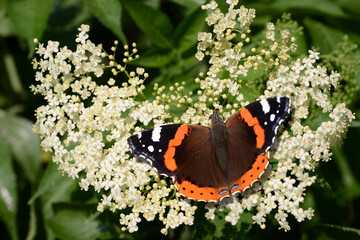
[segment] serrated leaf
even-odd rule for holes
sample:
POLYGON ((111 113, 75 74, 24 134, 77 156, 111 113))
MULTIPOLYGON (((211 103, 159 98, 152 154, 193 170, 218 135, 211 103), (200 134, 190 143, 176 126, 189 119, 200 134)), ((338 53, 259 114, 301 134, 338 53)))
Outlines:
POLYGON ((18 231, 16 221, 17 210, 18 196, 16 183, 15 179, 16 179, 15 173, 12 165, 10 152, 7 145, 4 142, 0 137, 0 218, 5 224, 9 232, 13 239, 18 239, 18 231))
POLYGON ((52 8, 53 4, 53 0, 17 0, 15 1, 8 1, 8 14, 11 21, 18 34, 25 38, 31 50, 30 55, 34 54, 34 47, 33 38, 41 38, 46 28, 47 24, 52 8))
POLYGON ((331 16, 342 17, 346 16, 345 14, 340 7, 336 4, 330 1, 324 0, 318 0, 315 2, 312 0, 276 0, 272 5, 274 8, 283 12, 285 11, 289 11, 291 9, 300 9, 313 10, 314 12, 318 12, 326 14, 331 16))
POLYGON ((28 179, 33 183, 37 180, 38 175, 40 171, 41 164, 40 159, 41 151, 40 144, 40 140, 39 136, 32 131, 32 122, 24 118, 19 117, 10 115, 5 112, 0 110, 0 136, 10 149, 12 153, 24 172, 28 179))
POLYGON ((205 11, 200 8, 199 8, 185 18, 179 25, 176 29, 174 35, 174 39, 176 43, 178 51, 183 52, 187 50, 193 46, 197 43, 197 38, 198 32, 202 31, 205 25, 205 23, 206 11, 205 11))
POLYGON ((89 7, 90 10, 92 14, 96 16, 97 19, 114 33, 120 40, 123 44, 127 44, 127 40, 122 28, 121 20, 122 12, 122 6, 121 1, 115 0, 86 0, 85 2, 89 7))
POLYGON ((343 41, 343 35, 345 34, 337 30, 331 28, 323 24, 322 23, 309 18, 305 18, 304 24, 306 27, 309 33, 312 40, 314 46, 312 47, 320 48, 321 52, 324 53, 330 52, 336 48, 338 43, 342 41, 343 41))
POLYGON ((173 27, 167 15, 160 11, 142 2, 130 0, 124 0, 124 5, 135 22, 138 27, 142 30, 152 43, 161 48, 166 48, 170 49, 174 47, 170 40, 173 27))

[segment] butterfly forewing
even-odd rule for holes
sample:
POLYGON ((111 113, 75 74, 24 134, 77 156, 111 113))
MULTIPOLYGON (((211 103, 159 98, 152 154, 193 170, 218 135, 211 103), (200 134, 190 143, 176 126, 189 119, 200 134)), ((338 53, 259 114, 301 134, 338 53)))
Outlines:
MULTIPOLYGON (((227 120, 227 125, 232 125, 236 118, 235 115, 241 119, 250 127, 250 131, 254 132, 256 136, 256 147, 259 153, 263 153, 267 152, 273 143, 276 135, 277 130, 282 121, 288 117, 290 113, 290 99, 287 97, 280 96, 276 97, 273 97, 251 103, 243 108, 227 120)), ((233 131, 231 127, 228 131, 233 131)))
MULTIPOLYGON (((146 160, 161 174, 171 176, 174 174, 170 167, 167 167, 164 160, 164 155, 167 151, 169 147, 169 140, 174 139, 177 132, 181 124, 170 124, 157 127, 142 131, 131 136, 128 140, 129 145, 133 155, 140 157, 146 160)), ((182 132, 182 136, 186 136, 186 132, 182 132)))

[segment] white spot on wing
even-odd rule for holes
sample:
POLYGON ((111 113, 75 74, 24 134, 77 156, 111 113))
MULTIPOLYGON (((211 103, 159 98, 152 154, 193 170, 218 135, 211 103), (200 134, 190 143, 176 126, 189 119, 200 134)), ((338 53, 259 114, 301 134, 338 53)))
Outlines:
POLYGON ((153 130, 151 138, 153 142, 158 142, 160 141, 161 133, 161 129, 163 128, 159 127, 155 127, 153 130))
POLYGON ((154 150, 154 148, 151 144, 149 147, 148 145, 148 150, 151 152, 155 151, 154 150))
POLYGON ((274 121, 275 117, 275 114, 271 114, 270 117, 270 121, 274 121))
POLYGON ((162 152, 162 149, 159 149, 158 152, 162 152))
POLYGON ((262 107, 262 109, 264 113, 265 114, 269 112, 270 110, 270 106, 267 100, 265 99, 263 100, 261 100, 260 103, 262 107))
POLYGON ((140 132, 137 133, 138 139, 140 139, 142 137, 142 133, 140 132))

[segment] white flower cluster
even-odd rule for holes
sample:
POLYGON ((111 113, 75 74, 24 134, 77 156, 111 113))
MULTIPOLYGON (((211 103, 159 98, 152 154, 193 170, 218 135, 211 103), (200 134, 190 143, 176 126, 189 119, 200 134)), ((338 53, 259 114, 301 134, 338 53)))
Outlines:
MULTIPOLYGON (((219 96, 227 88, 233 96, 238 93, 238 90, 241 86, 239 82, 234 82, 232 79, 219 76, 222 71, 226 70, 231 78, 235 78, 241 76, 247 76, 248 71, 251 66, 254 59, 250 58, 245 58, 246 54, 241 51, 244 44, 248 43, 251 39, 246 35, 250 33, 249 28, 252 21, 255 17, 255 9, 248 9, 243 6, 236 8, 238 0, 228 0, 229 8, 225 14, 218 8, 216 2, 212 1, 208 4, 203 6, 203 9, 207 9, 211 11, 206 19, 207 24, 213 27, 213 33, 201 32, 198 35, 198 44, 196 56, 198 60, 202 60, 206 54, 210 56, 209 62, 211 65, 205 80, 200 82, 202 89, 206 89, 203 95, 214 96, 219 96), (242 41, 233 46, 232 41, 239 35, 242 41), (244 62, 243 65, 239 63, 244 62)), ((243 94, 237 94, 237 101, 243 101, 243 94)), ((216 104, 213 106, 218 109, 221 105, 216 106, 216 104)))
MULTIPOLYGON (((135 101, 135 97, 142 93, 144 80, 148 77, 143 68, 138 68, 134 71, 127 72, 126 63, 138 58, 135 43, 131 51, 125 46, 123 65, 115 63, 115 55, 109 55, 103 50, 101 45, 96 45, 88 39, 89 26, 83 25, 79 28, 80 32, 76 40, 78 44, 75 52, 65 48, 59 48, 59 42, 49 41, 46 47, 42 44, 38 46, 37 53, 40 57, 39 61, 34 59, 33 65, 36 70, 36 80, 39 84, 31 87, 34 92, 43 94, 47 101, 47 105, 39 107, 36 112, 37 121, 35 125, 35 130, 42 138, 42 146, 44 150, 54 152, 53 160, 59 164, 59 168, 73 178, 79 178, 80 173, 85 174, 80 180, 80 188, 87 190, 92 187, 99 192, 105 192, 98 206, 99 212, 108 207, 111 211, 132 207, 132 211, 129 215, 120 214, 120 223, 125 226, 124 230, 132 232, 138 229, 137 225, 141 220, 141 216, 150 222, 158 215, 166 227, 162 230, 165 234, 169 227, 174 228, 181 224, 192 224, 194 212, 196 208, 178 196, 170 201, 165 200, 174 190, 173 186, 168 186, 165 180, 160 180, 156 171, 147 165, 130 158, 127 139, 134 130, 135 124, 139 122, 146 126, 151 121, 161 124, 168 115, 165 111, 165 106, 156 101, 152 102, 147 101, 141 102, 135 101), (110 68, 114 76, 121 72, 129 79, 118 84, 114 78, 107 79, 108 85, 99 85, 98 83, 106 68, 110 68), (103 63, 110 62, 108 66, 103 63)), ((111 50, 116 51, 117 41, 111 50)))
MULTIPOLYGON (((329 76, 325 67, 316 66, 316 62, 319 58, 319 53, 310 51, 308 57, 289 62, 290 56, 287 52, 296 50, 295 39, 287 28, 279 31, 280 36, 276 36, 276 29, 273 23, 267 23, 265 37, 269 42, 262 41, 259 49, 253 48, 252 55, 247 56, 242 50, 242 46, 250 41, 246 34, 250 32, 249 26, 255 14, 252 9, 244 11, 244 7, 235 10, 236 1, 227 1, 229 8, 226 14, 222 14, 213 0, 203 8, 212 10, 207 20, 209 26, 213 26, 213 33, 199 33, 198 40, 199 40, 197 57, 201 61, 205 55, 209 55, 211 65, 206 78, 199 81, 203 92, 209 95, 222 96, 225 88, 231 89, 230 94, 237 97, 238 101, 242 104, 243 96, 238 92, 241 88, 241 81, 249 70, 264 69, 268 74, 267 87, 262 98, 281 95, 290 97, 292 105, 292 119, 290 123, 291 132, 283 131, 272 148, 270 156, 278 161, 276 169, 267 172, 262 177, 265 181, 259 180, 252 189, 242 194, 242 199, 231 203, 223 202, 217 207, 231 209, 225 220, 235 225, 244 209, 249 210, 256 207, 257 212, 253 217, 253 222, 259 224, 261 228, 265 228, 266 215, 276 210, 275 217, 281 229, 289 230, 288 215, 293 215, 299 222, 312 217, 314 210, 310 208, 305 210, 300 206, 304 199, 306 188, 313 184, 316 178, 312 173, 319 161, 329 161, 331 156, 330 148, 340 143, 343 138, 350 123, 354 117, 350 110, 346 108, 344 104, 339 104, 333 107, 330 101, 330 89, 337 86, 339 74, 333 71, 329 76), (332 121, 323 122, 313 130, 307 125, 305 120, 310 116, 309 107, 313 101, 320 108, 319 112, 327 115, 332 121), (238 43, 232 41, 238 33, 243 41, 238 43), (223 71, 227 71, 230 78, 223 79, 223 71), (244 15, 241 17, 237 17, 239 13, 244 15)), ((216 205, 208 203, 206 207, 209 211, 205 215, 210 219, 214 219, 216 205)), ((214 104, 215 109, 220 105, 214 104)), ((224 117, 229 115, 223 112, 224 117)))
POLYGON ((141 130, 138 125, 143 126, 163 124, 172 116, 171 122, 181 122, 208 125, 212 110, 217 108, 225 120, 248 101, 240 92, 245 78, 249 71, 262 71, 269 76, 263 97, 285 95, 291 97, 293 109, 289 132, 284 130, 272 148, 272 157, 278 160, 277 168, 267 170, 258 182, 233 202, 226 198, 218 204, 210 203, 206 205, 208 219, 214 219, 217 208, 230 210, 225 220, 233 224, 237 223, 243 212, 254 208, 258 211, 253 217, 254 222, 265 228, 266 215, 275 211, 275 216, 281 228, 290 230, 287 218, 292 215, 299 221, 312 217, 314 210, 301 208, 306 188, 314 183, 316 177, 311 174, 318 162, 330 160, 331 154, 329 148, 341 141, 354 115, 341 103, 334 107, 330 104, 330 87, 336 87, 339 76, 336 72, 328 75, 326 69, 315 65, 319 53, 309 51, 309 57, 292 61, 289 52, 296 50, 295 39, 287 28, 277 32, 274 24, 268 23, 265 38, 260 47, 251 49, 251 55, 243 53, 243 46, 250 42, 250 25, 255 16, 255 10, 237 6, 237 0, 227 0, 229 7, 225 14, 218 10, 215 0, 202 7, 211 11, 206 20, 213 29, 213 33, 199 33, 197 58, 202 59, 208 54, 211 66, 205 77, 201 76, 194 81, 200 85, 200 91, 185 93, 185 83, 176 83, 169 88, 154 84, 154 100, 137 100, 143 98, 144 80, 149 76, 142 67, 128 73, 127 64, 138 57, 135 44, 124 47, 124 57, 119 65, 115 59, 117 41, 112 49, 114 55, 108 55, 101 46, 93 44, 88 38, 89 27, 82 24, 77 40, 78 44, 75 52, 65 48, 59 48, 59 43, 49 41, 46 47, 40 43, 37 50, 40 60, 33 59, 38 85, 32 87, 33 91, 44 95, 48 105, 37 108, 35 130, 41 137, 43 150, 54 152, 54 161, 59 164, 59 168, 73 178, 79 178, 81 172, 80 187, 87 191, 91 187, 103 194, 97 210, 102 211, 107 208, 113 211, 131 208, 131 213, 120 213, 120 222, 128 232, 137 231, 139 222, 143 219, 151 222, 156 217, 164 223, 163 233, 182 224, 193 224, 196 207, 193 203, 181 197, 172 186, 151 167, 130 157, 127 139, 133 132, 141 130), (306 125, 306 118, 310 115, 309 107, 314 101, 323 114, 332 120, 322 123, 314 129, 306 125), (174 117, 170 113, 173 106, 184 109, 184 114, 174 117), (223 99, 227 99, 229 95, 236 97, 236 102, 222 106, 223 99), (103 80, 106 68, 113 74, 114 78, 103 80), (116 77, 121 73, 127 77, 126 82, 116 77), (195 95, 197 99, 190 108, 188 102, 192 103, 195 95))

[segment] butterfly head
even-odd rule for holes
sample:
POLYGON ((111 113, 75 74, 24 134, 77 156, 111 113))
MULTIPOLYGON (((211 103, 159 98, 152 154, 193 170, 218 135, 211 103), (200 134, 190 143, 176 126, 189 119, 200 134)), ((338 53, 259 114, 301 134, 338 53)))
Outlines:
POLYGON ((211 121, 211 125, 212 127, 216 125, 218 125, 225 122, 223 120, 219 115, 218 112, 214 110, 213 113, 212 119, 211 121))
POLYGON ((223 143, 224 141, 225 143, 226 135, 226 126, 224 121, 223 120, 215 110, 213 113, 213 116, 211 122, 211 126, 210 133, 212 141, 212 142, 215 146, 223 143))

